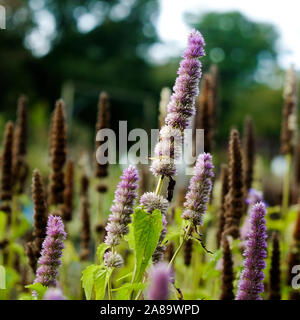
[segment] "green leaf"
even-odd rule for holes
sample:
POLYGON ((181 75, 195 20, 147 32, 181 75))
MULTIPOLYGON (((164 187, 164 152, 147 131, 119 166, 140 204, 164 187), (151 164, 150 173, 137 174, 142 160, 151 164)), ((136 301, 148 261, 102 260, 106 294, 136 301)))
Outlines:
POLYGON ((24 246, 23 246, 16 242, 15 242, 11 244, 13 251, 20 256, 23 257, 25 256, 25 253, 24 246))
POLYGON ((281 212, 280 206, 274 206, 272 207, 267 207, 266 210, 268 215, 271 214, 281 212))
POLYGON ((118 282, 122 280, 131 276, 132 276, 133 272, 130 272, 126 274, 116 280, 118 282))
POLYGON ((20 276, 13 268, 9 267, 5 267, 5 271, 6 285, 6 290, 9 291, 16 286, 16 285, 20 279, 20 276))
POLYGON ((140 283, 127 283, 118 288, 113 290, 117 292, 116 297, 117 300, 127 300, 129 299, 132 292, 133 291, 135 291, 142 290, 146 288, 146 284, 144 283, 138 282, 140 283))
POLYGON ((146 212, 140 208, 137 208, 134 213, 131 225, 130 224, 129 244, 134 253, 135 257, 135 266, 134 277, 133 282, 140 282, 144 272, 147 267, 152 256, 157 246, 162 228, 162 216, 159 210, 155 210, 151 213, 146 212))
POLYGON ((22 293, 18 296, 18 300, 36 300, 36 296, 35 298, 32 294, 26 293, 22 293))
POLYGON ((48 287, 43 285, 40 283, 33 283, 35 284, 31 284, 24 287, 30 289, 31 289, 31 290, 36 292, 38 296, 39 299, 43 299, 43 297, 48 288, 48 287))
POLYGON ((109 247, 110 246, 105 243, 103 243, 99 245, 97 249, 97 256, 99 260, 100 263, 104 262, 103 261, 103 257, 105 252, 109 247))
POLYGON ((218 250, 217 250, 208 263, 205 264, 203 270, 203 279, 207 280, 219 276, 220 272, 216 267, 219 260, 221 259, 222 255, 222 250, 220 249, 218 250))
POLYGON ((6 224, 7 218, 7 214, 2 211, 0 211, 0 233, 1 237, 0 235, 0 240, 4 239, 6 231, 6 224))
POLYGON ((98 265, 93 265, 95 264, 88 266, 87 268, 82 271, 82 275, 81 279, 82 283, 82 286, 85 292, 86 298, 87 300, 91 300, 92 292, 94 286, 95 278, 95 273, 100 270, 102 269, 102 267, 98 265))
POLYGON ((98 270, 95 274, 95 281, 94 279, 95 284, 95 288, 96 300, 103 300, 104 296, 105 296, 106 288, 108 281, 113 269, 101 269, 103 270, 98 270))
POLYGON ((171 230, 169 231, 168 229, 168 232, 163 242, 163 244, 166 244, 167 242, 179 240, 180 238, 183 234, 182 230, 185 230, 179 226, 177 226, 176 229, 171 230))

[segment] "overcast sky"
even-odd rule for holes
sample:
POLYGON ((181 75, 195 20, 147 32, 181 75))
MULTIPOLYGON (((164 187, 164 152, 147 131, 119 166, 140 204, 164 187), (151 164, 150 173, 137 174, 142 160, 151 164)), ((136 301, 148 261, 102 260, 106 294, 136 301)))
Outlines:
POLYGON ((202 14, 211 10, 223 12, 224 11, 239 10, 254 21, 269 22, 274 24, 277 28, 281 36, 278 46, 280 54, 280 64, 284 67, 288 67, 292 62, 300 70, 300 0, 160 0, 161 10, 157 27, 160 36, 163 41, 163 45, 160 45, 152 50, 152 54, 156 59, 160 59, 168 54, 175 55, 185 46, 187 37, 189 30, 183 20, 184 13, 189 12, 202 14), (171 46, 173 50, 170 54, 171 46))

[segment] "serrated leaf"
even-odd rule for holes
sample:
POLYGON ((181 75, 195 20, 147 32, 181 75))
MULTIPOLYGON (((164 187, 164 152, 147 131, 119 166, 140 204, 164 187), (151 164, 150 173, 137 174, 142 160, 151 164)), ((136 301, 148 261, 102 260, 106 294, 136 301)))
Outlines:
POLYGON ((33 291, 37 294, 39 299, 43 299, 43 297, 48 288, 48 287, 43 285, 40 283, 33 283, 35 284, 31 284, 24 287, 27 288, 33 291))
POLYGON ((159 210, 155 210, 151 213, 146 212, 140 208, 135 210, 132 218, 132 222, 130 226, 129 244, 134 253, 135 257, 135 266, 134 277, 133 282, 140 282, 144 272, 147 267, 154 252, 157 246, 162 228, 162 216, 159 210))
POLYGON ((95 272, 94 285, 95 283, 95 295, 96 300, 103 300, 104 296, 105 296, 106 288, 108 280, 108 272, 110 272, 111 271, 107 269, 103 269, 95 272))
POLYGON ((104 262, 103 261, 103 257, 105 252, 109 247, 110 246, 105 243, 103 243, 99 245, 97 249, 97 256, 99 260, 100 263, 104 262))
POLYGON ((95 277, 95 273, 103 268, 99 267, 101 266, 95 265, 94 264, 87 267, 87 268, 82 271, 82 275, 81 279, 82 283, 82 286, 85 292, 86 298, 88 300, 92 299, 91 298, 94 285, 95 277))

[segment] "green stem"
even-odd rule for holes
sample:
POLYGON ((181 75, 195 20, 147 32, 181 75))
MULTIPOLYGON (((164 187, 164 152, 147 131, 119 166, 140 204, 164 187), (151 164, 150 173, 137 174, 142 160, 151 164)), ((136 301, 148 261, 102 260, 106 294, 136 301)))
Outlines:
MULTIPOLYGON (((143 292, 142 288, 141 290, 139 290, 135 298, 133 298, 133 294, 131 298, 133 300, 139 300, 139 299, 141 296, 143 292)), ((142 281, 143 284, 146 280, 146 278, 145 275, 142 281)))
MULTIPOLYGON (((136 265, 135 263, 132 277, 131 284, 133 284, 136 276, 136 265)), ((128 300, 133 300, 134 293, 132 289, 131 295, 130 293, 128 300)))
POLYGON ((111 279, 112 271, 109 276, 108 283, 108 299, 111 300, 112 300, 112 292, 111 279))
POLYGON ((140 297, 143 291, 141 290, 140 290, 137 295, 135 299, 135 300, 139 300, 140 297))
POLYGON ((163 181, 164 177, 162 174, 160 177, 159 175, 159 178, 155 193, 157 195, 159 195, 161 191, 163 185, 163 181))
MULTIPOLYGON (((100 224, 104 221, 103 216, 103 212, 102 208, 103 198, 101 194, 99 192, 98 197, 98 212, 97 223, 100 224)), ((96 242, 95 240, 96 249, 98 248, 98 247, 101 243, 101 235, 100 233, 96 233, 96 242)), ((97 250, 96 250, 94 260, 95 258, 95 263, 97 263, 97 250)))
POLYGON ((289 203, 290 184, 290 180, 292 163, 292 156, 289 152, 287 155, 286 153, 286 170, 284 180, 283 188, 282 207, 282 213, 283 217, 285 217, 288 209, 289 203))
POLYGON ((169 268, 174 264, 175 260, 179 253, 183 245, 188 238, 190 234, 192 226, 192 223, 190 222, 187 229, 186 230, 186 231, 179 245, 179 246, 175 252, 169 264, 169 268))

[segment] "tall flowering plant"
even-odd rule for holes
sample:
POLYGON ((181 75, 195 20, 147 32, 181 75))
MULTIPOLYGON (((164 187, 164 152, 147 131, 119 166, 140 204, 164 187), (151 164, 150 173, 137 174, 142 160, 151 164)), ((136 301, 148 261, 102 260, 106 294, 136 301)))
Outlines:
POLYGON ((201 69, 201 63, 198 58, 205 55, 204 47, 205 45, 204 39, 199 31, 193 30, 189 36, 188 42, 188 46, 183 55, 183 57, 178 70, 178 74, 168 106, 168 113, 165 122, 165 126, 162 127, 159 134, 159 141, 156 146, 155 151, 155 158, 152 163, 151 170, 155 176, 174 176, 176 172, 175 160, 179 158, 181 154, 182 134, 183 130, 188 127, 192 117, 195 113, 195 99, 199 92, 198 87, 202 72, 201 69))
MULTIPOLYGON (((175 182, 172 178, 176 173, 176 160, 180 159, 183 139, 183 130, 189 126, 192 117, 195 113, 195 99, 199 92, 198 87, 202 72, 199 57, 203 57, 205 53, 204 49, 205 43, 204 39, 199 31, 193 30, 189 35, 187 48, 184 52, 183 57, 178 70, 178 74, 169 103, 167 107, 168 111, 165 121, 165 125, 160 129, 159 136, 159 140, 155 148, 155 156, 150 169, 155 177, 159 177, 157 187, 155 192, 152 196, 152 202, 161 203, 167 203, 166 199, 159 199, 164 177, 169 177, 170 181, 168 189, 171 195, 172 190, 175 186, 175 182), (157 199, 154 201, 155 196, 157 199)), ((166 210, 163 210, 163 230, 160 236, 159 243, 153 256, 153 262, 157 263, 163 259, 166 247, 162 244, 166 234, 166 210)), ((152 208, 162 210, 159 206, 152 208)))
POLYGON ((212 163, 212 156, 208 153, 204 153, 199 155, 194 168, 194 172, 193 176, 190 181, 189 186, 188 192, 186 195, 186 200, 184 204, 184 211, 181 217, 189 222, 181 242, 173 257, 170 262, 170 266, 174 263, 175 259, 183 245, 185 241, 189 239, 193 225, 196 229, 203 224, 203 216, 207 210, 207 205, 209 201, 212 188, 212 180, 214 176, 213 171, 214 167, 212 163))
POLYGON ((58 270, 61 264, 62 251, 64 247, 64 243, 63 242, 66 238, 66 234, 64 230, 64 226, 62 220, 59 216, 50 215, 48 219, 46 237, 42 245, 41 256, 38 261, 39 266, 36 272, 36 278, 34 283, 40 283, 45 286, 51 286, 56 287, 57 283, 58 270))
MULTIPOLYGON (((120 268, 123 264, 123 257, 116 251, 120 241, 125 235, 134 254, 134 266, 131 283, 126 286, 130 298, 139 298, 147 277, 145 273, 147 267, 152 259, 153 264, 160 270, 160 262, 164 259, 167 218, 167 211, 172 191, 175 185, 173 178, 176 174, 175 160, 180 158, 183 139, 183 131, 189 126, 191 119, 195 112, 195 99, 198 94, 199 81, 202 73, 199 58, 205 55, 204 49, 205 43, 200 32, 193 30, 189 36, 188 44, 179 67, 178 74, 168 106, 167 118, 159 133, 159 139, 155 148, 155 153, 150 170, 158 180, 155 192, 147 192, 142 195, 138 206, 134 208, 137 196, 136 192, 138 176, 136 169, 132 166, 124 171, 116 191, 114 201, 106 228, 107 233, 104 243, 98 247, 98 257, 102 265, 91 265, 83 271, 82 279, 87 299, 91 299, 93 290, 95 291, 96 299, 104 297, 106 286, 108 290, 108 297, 112 300, 111 275, 114 268, 120 268), (165 177, 170 179, 167 199, 162 193, 163 182, 165 177), (97 290, 100 280, 102 290, 97 290)), ((205 212, 212 186, 213 168, 212 159, 209 153, 199 156, 195 169, 195 174, 190 186, 190 190, 187 196, 186 207, 183 218, 188 220, 190 226, 202 225, 202 216, 205 212)), ((188 231, 185 240, 189 235, 188 231)))
POLYGON ((266 212, 264 202, 259 202, 252 207, 250 218, 250 222, 251 226, 244 254, 245 258, 244 263, 244 268, 240 278, 236 300, 260 300, 262 299, 260 295, 264 290, 263 281, 265 277, 263 270, 266 265, 265 260, 267 256, 267 245, 266 241, 267 237, 266 230, 266 222, 265 218, 266 212))
POLYGON ((138 172, 134 166, 129 166, 129 168, 125 169, 121 177, 121 181, 118 186, 115 193, 115 197, 111 209, 111 213, 108 219, 108 223, 106 227, 107 234, 104 242, 111 248, 111 251, 104 253, 104 262, 107 267, 121 267, 123 263, 122 257, 114 251, 116 247, 120 242, 122 236, 126 235, 129 231, 128 225, 131 220, 131 214, 133 213, 133 209, 137 197, 137 193, 136 189, 138 188, 138 172))

